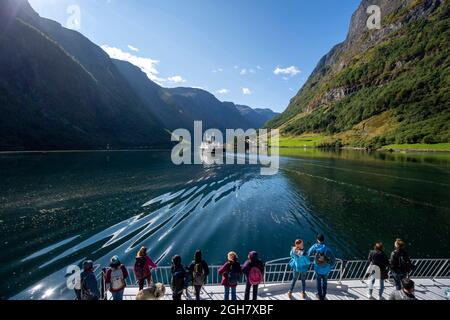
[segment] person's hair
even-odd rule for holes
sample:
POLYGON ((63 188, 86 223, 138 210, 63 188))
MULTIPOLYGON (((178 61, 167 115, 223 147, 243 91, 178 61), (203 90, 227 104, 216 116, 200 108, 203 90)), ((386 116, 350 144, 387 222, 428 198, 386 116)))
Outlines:
POLYGON ((201 263, 202 261, 202 252, 199 250, 198 249, 195 253, 194 258, 195 263, 201 263))
POLYGON ((304 241, 300 239, 297 239, 294 244, 294 246, 298 246, 297 245, 303 244, 304 241))
POLYGON ((379 242, 375 244, 374 249, 374 250, 379 251, 384 251, 384 244, 381 242, 379 242))
POLYGON ((143 246, 138 252, 137 255, 137 257, 143 257, 147 255, 147 248, 143 246))
POLYGON ((404 289, 408 291, 410 291, 414 289, 415 285, 414 281, 408 278, 406 278, 402 280, 402 284, 404 289))
POLYGON ((233 261, 237 260, 238 257, 236 253, 237 252, 231 251, 227 254, 227 257, 229 261, 233 261), (233 258, 230 257, 235 257, 233 258))
POLYGON ((318 234, 317 237, 317 241, 320 241, 318 242, 323 243, 325 240, 325 238, 323 234, 318 234))
POLYGON ((405 243, 402 239, 396 239, 395 243, 395 247, 399 249, 404 249, 406 244, 405 243))
POLYGON ((173 267, 177 267, 181 265, 182 261, 181 257, 179 255, 175 255, 172 259, 172 261, 173 267))

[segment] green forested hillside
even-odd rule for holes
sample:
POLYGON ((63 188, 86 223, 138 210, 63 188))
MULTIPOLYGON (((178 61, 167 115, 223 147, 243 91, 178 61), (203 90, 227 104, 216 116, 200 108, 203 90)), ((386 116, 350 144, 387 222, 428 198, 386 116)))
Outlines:
MULTIPOLYGON (((322 60, 306 84, 292 101, 286 112, 268 123, 268 127, 280 127, 285 135, 299 135, 307 133, 322 133, 349 145, 378 147, 391 144, 450 142, 450 7, 447 1, 429 0, 395 1, 389 3, 391 12, 383 17, 381 30, 372 31, 356 26, 358 15, 362 16, 369 1, 363 1, 352 22, 352 32, 344 43, 337 46, 322 60)), ((385 1, 370 1, 378 3, 382 9, 385 1)))

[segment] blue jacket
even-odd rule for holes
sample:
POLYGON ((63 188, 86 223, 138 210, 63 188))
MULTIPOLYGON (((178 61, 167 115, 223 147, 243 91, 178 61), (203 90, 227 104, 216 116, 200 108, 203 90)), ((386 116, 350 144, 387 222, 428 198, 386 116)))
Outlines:
POLYGON ((309 249, 308 254, 310 256, 316 256, 317 253, 324 253, 325 255, 329 260, 327 264, 323 265, 318 265, 316 259, 314 259, 314 269, 317 274, 322 275, 328 275, 331 271, 332 268, 335 263, 335 257, 333 253, 325 244, 321 243, 316 243, 318 244, 315 244, 309 249))
POLYGON ((292 269, 297 272, 305 273, 309 270, 311 263, 306 251, 304 249, 303 254, 299 255, 295 253, 295 248, 292 248, 290 255, 291 259, 289 264, 292 269))

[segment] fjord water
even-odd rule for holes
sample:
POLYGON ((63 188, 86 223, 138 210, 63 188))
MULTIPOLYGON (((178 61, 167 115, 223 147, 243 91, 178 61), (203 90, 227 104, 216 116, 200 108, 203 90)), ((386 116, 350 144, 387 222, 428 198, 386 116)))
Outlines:
POLYGON ((201 248, 210 265, 222 263, 228 250, 235 249, 243 260, 249 250, 257 250, 265 261, 288 256, 291 244, 297 238, 303 238, 310 246, 316 233, 323 232, 337 256, 346 259, 364 259, 373 242, 384 241, 389 249, 397 236, 407 241, 412 257, 448 258, 450 250, 450 154, 405 154, 369 153, 354 151, 327 152, 316 150, 282 149, 279 174, 272 176, 261 176, 258 166, 243 165, 225 166, 175 166, 170 162, 170 151, 19 154, 0 154, 0 278, 0 297, 17 299, 72 298, 72 293, 65 288, 66 267, 88 258, 105 267, 112 255, 117 253, 125 264, 132 265, 137 250, 143 245, 147 246, 151 257, 161 265, 169 265, 173 254, 180 254, 186 263, 190 262, 195 250, 201 248))

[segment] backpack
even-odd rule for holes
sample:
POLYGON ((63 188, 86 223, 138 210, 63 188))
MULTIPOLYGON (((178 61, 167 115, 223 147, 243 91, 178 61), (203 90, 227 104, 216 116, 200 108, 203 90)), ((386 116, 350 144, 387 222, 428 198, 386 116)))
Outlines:
POLYGON ((402 271, 404 271, 407 273, 409 273, 415 269, 415 265, 413 264, 409 258, 409 257, 404 254, 400 254, 398 258, 399 269, 402 271))
POLYGON ((258 285, 262 283, 263 281, 263 276, 261 270, 257 267, 255 266, 250 269, 248 276, 249 283, 254 286, 254 285, 258 285))
POLYGON ((122 269, 122 267, 120 267, 116 269, 111 269, 111 280, 110 285, 112 290, 119 290, 125 287, 125 283, 124 276, 122 269))
POLYGON ((135 274, 137 279, 143 279, 145 275, 146 258, 144 257, 136 257, 135 266, 134 271, 135 269, 135 274))
POLYGON ((230 270, 228 276, 228 285, 232 287, 237 286, 239 281, 239 274, 236 270, 235 272, 234 264, 233 263, 230 267, 230 270))
POLYGON ((204 284, 205 277, 204 276, 204 272, 203 268, 202 263, 197 263, 194 265, 193 276, 193 285, 196 286, 203 286, 204 284))
POLYGON ((325 266, 329 264, 330 259, 326 254, 327 248, 326 250, 326 247, 322 249, 324 250, 316 251, 315 257, 315 261, 318 266, 325 266))

